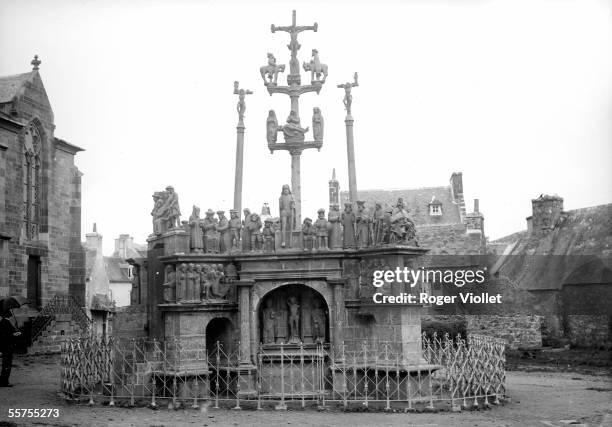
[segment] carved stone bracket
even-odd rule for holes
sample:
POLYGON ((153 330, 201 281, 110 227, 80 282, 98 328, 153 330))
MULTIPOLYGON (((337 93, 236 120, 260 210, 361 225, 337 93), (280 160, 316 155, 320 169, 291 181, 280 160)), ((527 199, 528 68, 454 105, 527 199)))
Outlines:
POLYGON ((304 149, 315 148, 319 151, 323 145, 323 141, 304 141, 306 142, 292 143, 268 143, 268 147, 271 153, 277 150, 284 150, 288 151, 292 154, 300 154, 304 149))

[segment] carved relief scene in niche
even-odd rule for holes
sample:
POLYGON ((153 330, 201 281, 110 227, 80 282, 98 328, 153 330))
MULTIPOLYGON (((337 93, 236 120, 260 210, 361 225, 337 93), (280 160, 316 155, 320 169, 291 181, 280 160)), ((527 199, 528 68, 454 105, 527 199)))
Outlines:
POLYGON ((274 347, 282 343, 287 344, 313 344, 329 342, 329 312, 326 302, 320 293, 304 285, 298 284, 291 284, 279 288, 269 293, 262 299, 259 309, 260 341, 266 347, 274 347))

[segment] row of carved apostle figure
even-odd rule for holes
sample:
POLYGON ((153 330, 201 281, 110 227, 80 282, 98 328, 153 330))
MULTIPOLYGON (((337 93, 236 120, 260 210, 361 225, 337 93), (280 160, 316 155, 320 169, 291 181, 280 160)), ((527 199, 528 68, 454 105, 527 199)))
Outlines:
POLYGON ((229 284, 222 264, 205 264, 181 263, 175 268, 174 264, 165 267, 165 280, 162 285, 164 302, 169 303, 198 303, 204 300, 226 300, 229 289, 229 284))
POLYGON ((266 203, 263 208, 261 216, 244 208, 244 220, 240 219, 237 210, 231 209, 229 219, 225 216, 225 212, 208 209, 204 219, 200 218, 200 210, 196 205, 187 223, 190 239, 190 251, 198 253, 224 253, 232 251, 257 251, 272 252, 280 248, 300 248, 304 250, 351 249, 386 244, 407 244, 418 245, 416 241, 416 229, 406 210, 403 200, 399 198, 395 206, 385 210, 380 203, 376 203, 373 213, 368 212, 364 201, 357 201, 357 210, 353 211, 352 203, 345 203, 344 211, 340 212, 339 205, 333 204, 326 219, 324 208, 319 210, 316 220, 305 218, 300 229, 301 241, 297 242, 291 232, 296 227, 291 225, 293 214, 287 214, 290 221, 283 221, 285 209, 281 209, 281 218, 273 218, 266 203))

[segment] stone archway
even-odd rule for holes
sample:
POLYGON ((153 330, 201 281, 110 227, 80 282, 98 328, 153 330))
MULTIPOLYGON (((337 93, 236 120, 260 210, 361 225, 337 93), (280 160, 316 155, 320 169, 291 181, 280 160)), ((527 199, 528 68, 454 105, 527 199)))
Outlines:
POLYGON ((301 283, 291 283, 277 287, 261 297, 257 310, 259 329, 257 339, 266 347, 273 347, 282 343, 289 344, 305 344, 330 343, 329 312, 329 307, 323 295, 311 287, 301 283))
POLYGON ((206 346, 208 354, 211 354, 217 350, 217 342, 219 343, 223 352, 228 355, 234 352, 236 347, 234 326, 228 318, 224 317, 215 317, 206 325, 206 346))

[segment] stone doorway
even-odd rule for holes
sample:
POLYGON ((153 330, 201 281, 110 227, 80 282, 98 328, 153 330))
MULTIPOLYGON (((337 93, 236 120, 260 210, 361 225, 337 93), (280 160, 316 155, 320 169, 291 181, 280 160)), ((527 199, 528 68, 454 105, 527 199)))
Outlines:
POLYGON ((211 319, 206 328, 206 347, 209 355, 217 351, 217 342, 225 355, 231 355, 236 348, 234 340, 235 333, 234 332, 234 327, 231 321, 228 318, 222 317, 211 319))
POLYGON ((260 331, 258 338, 265 348, 273 348, 283 344, 300 344, 309 345, 329 343, 329 309, 322 295, 313 289, 303 284, 287 284, 267 293, 262 299, 258 310, 260 331))

